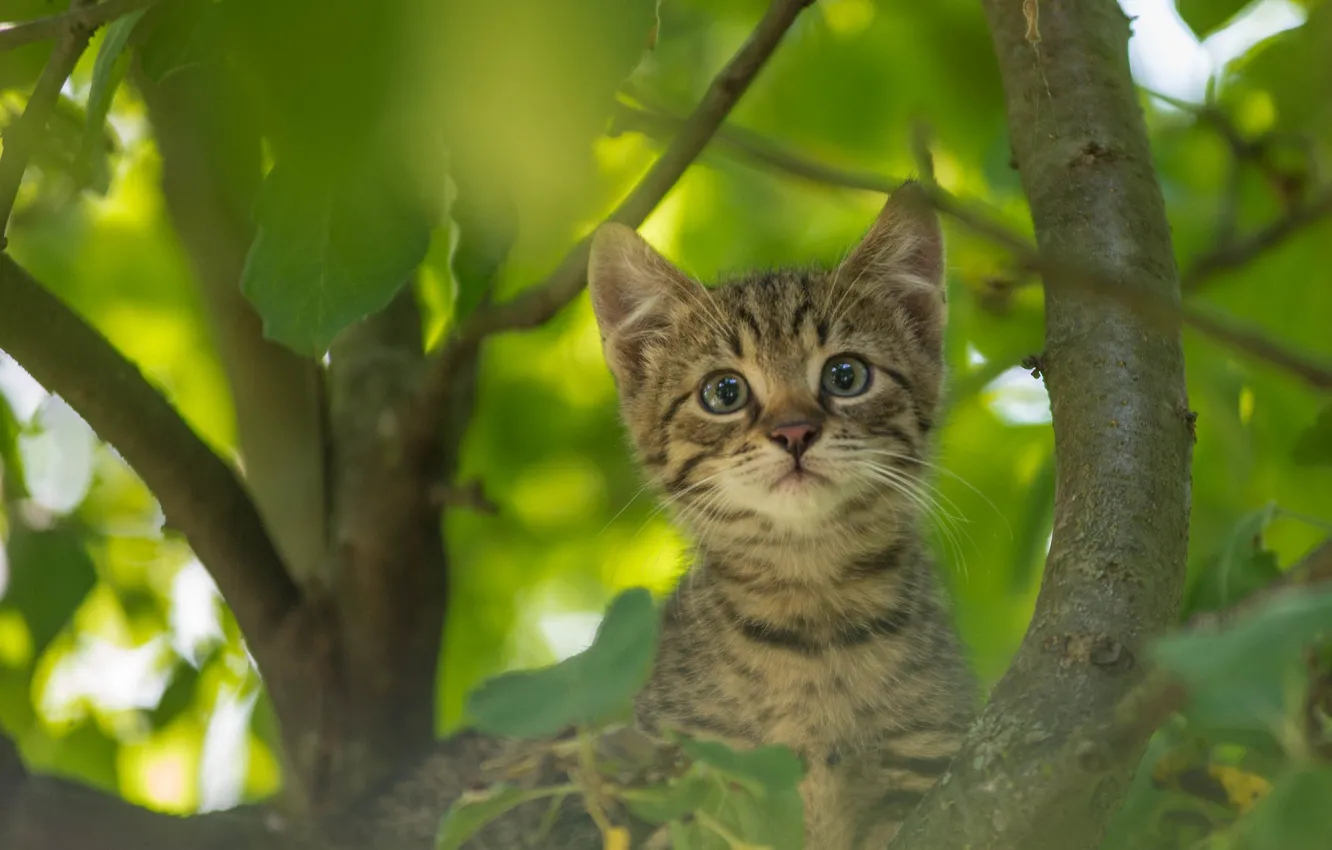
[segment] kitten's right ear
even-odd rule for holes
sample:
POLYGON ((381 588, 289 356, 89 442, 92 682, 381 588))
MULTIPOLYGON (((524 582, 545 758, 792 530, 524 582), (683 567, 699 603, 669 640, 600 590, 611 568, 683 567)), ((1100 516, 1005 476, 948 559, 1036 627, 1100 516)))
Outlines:
POLYGON ((619 223, 607 223, 600 226, 593 237, 589 256, 588 285, 606 359, 613 373, 621 380, 641 372, 645 345, 654 336, 662 334, 669 328, 672 309, 685 295, 685 288, 697 285, 657 252, 633 229, 619 223))

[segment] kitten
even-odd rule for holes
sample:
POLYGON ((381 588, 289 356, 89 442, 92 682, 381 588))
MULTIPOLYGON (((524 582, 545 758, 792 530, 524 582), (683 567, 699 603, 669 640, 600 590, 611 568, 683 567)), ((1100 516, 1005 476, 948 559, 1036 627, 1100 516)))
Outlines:
POLYGON ((648 729, 675 728, 741 745, 785 744, 802 756, 809 768, 802 789, 810 850, 882 849, 923 794, 941 777, 973 716, 975 690, 923 541, 920 486, 943 378, 942 341, 946 315, 942 236, 936 216, 917 184, 896 190, 864 240, 836 270, 762 272, 707 289, 678 271, 629 227, 604 224, 591 243, 589 287, 607 361, 617 383, 623 415, 640 462, 697 542, 697 560, 665 607, 660 652, 651 680, 637 701, 638 721, 648 729))

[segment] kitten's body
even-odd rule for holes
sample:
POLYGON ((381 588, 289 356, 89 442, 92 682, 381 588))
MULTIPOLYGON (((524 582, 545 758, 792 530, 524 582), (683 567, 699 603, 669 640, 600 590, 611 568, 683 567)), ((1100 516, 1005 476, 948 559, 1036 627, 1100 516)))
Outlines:
POLYGON ((893 198, 861 247, 835 271, 783 272, 729 283, 707 290, 684 277, 627 228, 602 229, 593 245, 591 287, 608 361, 616 375, 625 417, 641 461, 698 541, 697 560, 666 607, 661 652, 652 679, 638 700, 639 722, 648 727, 672 727, 745 745, 785 744, 804 757, 807 846, 814 850, 880 849, 947 766, 973 713, 974 690, 922 540, 919 485, 942 376, 942 249, 935 219, 911 188, 893 198), (837 394, 862 376, 850 358, 864 368, 865 387, 849 397, 837 394))

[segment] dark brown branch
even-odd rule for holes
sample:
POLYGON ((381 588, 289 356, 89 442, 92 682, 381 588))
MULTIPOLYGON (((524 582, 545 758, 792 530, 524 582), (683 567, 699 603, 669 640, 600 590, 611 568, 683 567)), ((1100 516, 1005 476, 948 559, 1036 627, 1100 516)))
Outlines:
MULTIPOLYGON (((1294 374, 1317 389, 1332 389, 1332 366, 1287 347, 1254 328, 1214 316, 1153 291, 1100 272, 1081 261, 1064 261, 1041 256, 1027 238, 934 184, 926 188, 937 209, 970 230, 1010 250, 1022 270, 1039 273, 1058 284, 1079 287, 1125 303, 1162 328, 1169 329, 1181 323, 1220 342, 1294 374)), ((821 184, 887 194, 902 182, 871 171, 841 169, 797 153, 744 129, 730 126, 719 129, 715 139, 721 150, 771 168, 821 184)), ((1321 198, 1304 206, 1302 210, 1241 242, 1209 262, 1206 258, 1189 274, 1196 286, 1221 271, 1252 260, 1328 212, 1329 200, 1321 198)), ((680 120, 662 113, 621 104, 617 106, 615 130, 631 129, 655 136, 670 133, 680 120)))
MULTIPOLYGON (((814 0, 775 0, 743 45, 714 78, 702 101, 682 126, 659 159, 607 219, 634 227, 640 225, 694 161, 748 88, 799 15, 814 0)), ((430 429, 443 417, 449 384, 457 361, 470 359, 470 351, 491 333, 537 327, 551 318, 578 295, 585 284, 590 239, 582 239, 565 257, 555 271, 544 280, 507 303, 484 306, 450 340, 428 370, 410 420, 430 429)))
POLYGON ((22 22, 0 30, 0 51, 6 51, 32 43, 53 39, 72 27, 81 27, 90 34, 102 25, 138 9, 153 5, 160 0, 104 0, 104 2, 72 9, 65 13, 22 22))
MULTIPOLYGON (((59 99, 61 89, 74 69, 87 46, 93 29, 83 23, 78 13, 89 7, 91 0, 71 0, 70 13, 64 16, 53 51, 28 100, 23 113, 4 133, 3 153, 0 157, 0 225, 7 231, 9 219, 29 160, 45 134, 47 124, 59 99)), ((7 236, 0 235, 0 247, 7 243, 7 236)))
POLYGON ((1128 21, 1114 0, 1039 5, 1011 0, 984 0, 1004 87, 1010 133, 1045 266, 1046 346, 1041 366, 1051 399, 1057 463, 1054 533, 1033 620, 1021 646, 943 782, 905 823, 893 846, 898 850, 970 846, 998 850, 1086 850, 1097 847, 1144 744, 1131 742, 1118 761, 1102 770, 1076 769, 1080 731, 1113 723, 1117 706, 1140 680, 1146 644, 1175 621, 1183 585, 1188 531, 1191 444, 1179 333, 1149 323, 1124 300, 1096 298, 1058 271, 1091 263, 1110 294, 1131 285, 1162 305, 1179 299, 1169 228, 1127 59, 1128 21))
POLYGON ((115 447, 159 499, 169 525, 182 532, 212 575, 260 659, 299 596, 234 470, 209 448, 133 364, 92 327, 6 255, 0 258, 0 347, 14 357, 38 382, 67 401, 103 439, 115 447))

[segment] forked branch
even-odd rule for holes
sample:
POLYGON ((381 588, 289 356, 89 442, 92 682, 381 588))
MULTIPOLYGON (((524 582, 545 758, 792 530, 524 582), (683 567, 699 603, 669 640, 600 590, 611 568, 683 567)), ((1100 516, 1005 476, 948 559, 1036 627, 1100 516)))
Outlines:
MULTIPOLYGON (((815 0, 774 0, 752 33, 711 83, 702 101, 686 120, 658 160, 606 220, 638 227, 660 202, 699 155, 769 59, 802 10, 815 0)), ((582 239, 547 278, 508 302, 479 308, 463 328, 457 329, 431 364, 415 401, 415 409, 405 420, 430 430, 443 420, 455 367, 491 333, 537 327, 550 319, 576 297, 586 283, 589 239, 582 239)), ((416 443, 429 444, 430 436, 427 430, 416 443)))

